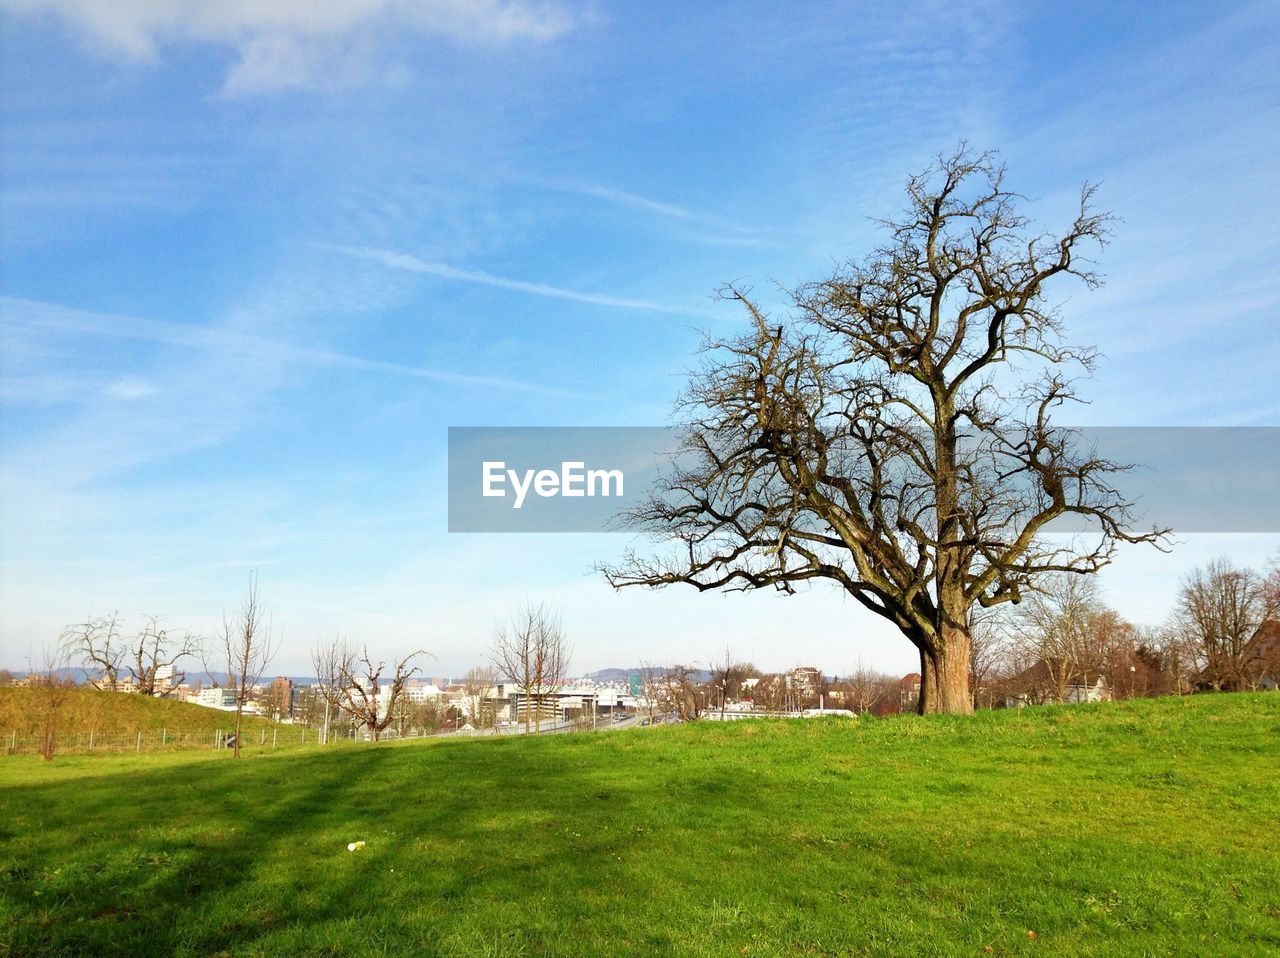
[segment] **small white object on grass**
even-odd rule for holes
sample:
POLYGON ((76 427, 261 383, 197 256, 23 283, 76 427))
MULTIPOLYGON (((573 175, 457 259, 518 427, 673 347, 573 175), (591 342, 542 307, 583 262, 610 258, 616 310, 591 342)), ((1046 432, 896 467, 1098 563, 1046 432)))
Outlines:
POLYGON ((366 843, 363 841, 355 841, 357 842, 352 842, 347 845, 347 851, 353 852, 364 847, 366 843))

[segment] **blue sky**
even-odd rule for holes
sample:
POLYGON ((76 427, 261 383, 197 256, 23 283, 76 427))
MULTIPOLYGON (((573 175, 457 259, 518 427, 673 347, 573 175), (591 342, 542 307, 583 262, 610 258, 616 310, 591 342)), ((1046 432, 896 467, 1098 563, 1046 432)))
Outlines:
MULTIPOLYGON (((451 536, 445 532, 445 438, 448 425, 661 425, 704 329, 730 331, 741 318, 710 295, 724 281, 742 281, 774 305, 777 287, 815 278, 876 240, 870 218, 898 210, 904 178, 962 139, 1000 151, 1040 220, 1061 224, 1084 179, 1102 182, 1101 200, 1124 219, 1102 261, 1107 288, 1063 292, 1071 335, 1107 354, 1076 422, 1099 425, 1280 425, 1280 272, 1280 8, 1271 4, 1017 4, 659 4, 262 0, 126 2, 3 0, 0 319, 3 462, 0 480, 0 663, 15 667, 68 622, 115 609, 209 632, 256 567, 284 644, 276 670, 301 672, 316 636, 338 630, 388 655, 423 646, 437 654, 431 672, 454 673, 481 659, 495 622, 526 596, 560 604, 582 669, 713 655, 727 643, 766 668, 812 662, 839 673, 859 661, 905 672, 916 660, 906 640, 825 589, 790 598, 611 591, 589 568, 625 544, 612 536, 451 536)), ((1277 535, 1187 536, 1172 555, 1126 553, 1102 578, 1112 603, 1139 622, 1161 620, 1185 570, 1222 552, 1259 567, 1280 549, 1277 535)))

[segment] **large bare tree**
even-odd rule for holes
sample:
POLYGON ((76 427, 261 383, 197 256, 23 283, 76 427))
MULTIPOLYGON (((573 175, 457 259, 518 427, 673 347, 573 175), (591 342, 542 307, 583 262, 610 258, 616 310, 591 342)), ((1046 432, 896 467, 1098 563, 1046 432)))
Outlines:
POLYGON ((1161 542, 1160 531, 1135 532, 1128 502, 1112 485, 1121 464, 1098 457, 1052 419, 1075 395, 1074 378, 1093 369, 1095 353, 1066 345, 1059 313, 1047 296, 1055 281, 1072 278, 1090 288, 1101 282, 1084 253, 1105 243, 1111 217, 1094 206, 1095 187, 1085 185, 1072 223, 1057 236, 1033 231, 995 156, 962 148, 908 181, 905 213, 881 224, 888 237, 873 253, 793 292, 790 315, 772 319, 738 286, 724 290, 748 315, 751 327, 738 337, 713 339, 676 410, 684 425, 682 455, 650 501, 628 514, 632 526, 679 547, 657 557, 632 553, 605 571, 613 586, 689 584, 701 590, 775 589, 790 593, 806 583, 826 580, 896 626, 919 650, 922 678, 919 711, 970 712, 970 611, 1018 600, 1047 572, 1095 573, 1109 562, 1118 543, 1161 542), (1066 542, 1043 536, 1050 523, 1064 516, 1085 524, 1089 533, 1066 542))
POLYGON ((235 721, 233 745, 235 758, 240 758, 243 714, 263 673, 277 651, 278 644, 267 616, 265 604, 259 597, 256 573, 251 576, 248 588, 237 611, 230 615, 224 613, 220 639, 221 651, 225 658, 227 686, 233 690, 235 706, 235 721))
POLYGON ((340 665, 338 688, 342 708, 369 732, 374 741, 378 741, 383 731, 397 719, 399 703, 407 682, 419 671, 419 667, 410 665, 413 659, 427 653, 423 650, 417 650, 392 663, 394 671, 389 684, 382 684, 381 679, 387 663, 382 660, 374 662, 366 646, 360 655, 353 655, 340 665))
POLYGON ((1254 682, 1245 648, 1266 618, 1270 610, 1265 580, 1252 570, 1237 567, 1225 556, 1196 569, 1184 579, 1174 617, 1174 627, 1179 631, 1197 666, 1199 682, 1202 686, 1218 690, 1238 690, 1251 687, 1254 682))
POLYGON ((560 615, 548 605, 527 603, 516 611, 510 623, 496 630, 491 651, 491 661, 496 673, 513 683, 524 697, 524 716, 525 734, 536 731, 545 700, 567 677, 573 649, 566 638, 560 615))

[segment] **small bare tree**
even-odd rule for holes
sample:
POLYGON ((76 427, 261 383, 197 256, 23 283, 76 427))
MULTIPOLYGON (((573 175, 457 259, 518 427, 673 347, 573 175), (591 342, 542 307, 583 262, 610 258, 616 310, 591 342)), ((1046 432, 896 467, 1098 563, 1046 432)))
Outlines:
POLYGON ((463 709, 469 722, 478 728, 484 728, 493 724, 494 713, 492 704, 489 699, 490 692, 497 683, 496 671, 490 666, 477 666, 468 670, 463 678, 463 709))
POLYGON ((343 697, 341 690, 341 676, 353 670, 353 654, 346 640, 336 633, 331 639, 321 640, 312 650, 311 659, 316 679, 313 693, 319 696, 324 706, 322 741, 327 744, 330 740, 330 732, 335 715, 341 708, 343 697))
POLYGON ((725 717, 727 703, 730 698, 736 698, 740 695, 743 681, 757 672, 752 664, 737 660, 730 646, 726 646, 722 654, 711 663, 709 670, 711 674, 709 681, 713 695, 713 700, 719 703, 721 719, 725 717))
POLYGON ((271 721, 279 721, 290 716, 292 703, 290 693, 291 687, 282 680, 278 679, 268 686, 259 698, 258 703, 258 713, 271 721))
POLYGON ((891 677, 873 669, 859 661, 857 666, 841 685, 845 707, 858 714, 868 712, 890 696, 890 692, 895 690, 896 683, 891 677))
POLYGON ((40 669, 32 671, 29 682, 35 690, 41 736, 40 753, 44 760, 51 761, 56 751, 60 726, 61 711, 67 697, 75 686, 75 681, 68 673, 73 657, 73 648, 63 640, 42 648, 40 669))
POLYGON ((368 730, 374 741, 380 740, 382 732, 396 720, 398 703, 408 680, 420 670, 417 666, 410 666, 410 662, 419 655, 428 654, 423 650, 417 650, 394 662, 394 674, 389 685, 383 686, 379 683, 387 662, 380 660, 375 663, 369 654, 366 646, 360 656, 352 656, 341 664, 338 677, 338 689, 343 709, 368 730))
POLYGON ((993 708, 996 698, 996 687, 1001 677, 1001 669, 1008 652, 1011 614, 1009 604, 988 609, 974 608, 970 614, 971 642, 970 671, 970 686, 975 708, 993 708))
MULTIPOLYGON (((664 684, 663 679, 664 669, 645 660, 641 660, 638 670, 639 678, 639 691, 643 699, 643 707, 651 725, 661 707, 664 684)), ((636 706, 640 707, 642 703, 638 701, 636 706)))
POLYGON ((221 651, 225 653, 227 684, 233 688, 236 711, 233 744, 235 758, 240 758, 242 723, 244 710, 251 700, 252 691, 277 651, 277 643, 270 624, 266 619, 266 608, 258 594, 257 573, 251 576, 247 592, 237 612, 229 617, 224 612, 221 636, 221 651))
POLYGON ((790 693, 787 677, 781 674, 771 673, 761 677, 752 691, 753 695, 753 704, 756 709, 771 714, 780 714, 789 710, 790 704, 790 693))
POLYGON ((118 686, 121 664, 125 650, 118 622, 118 612, 114 612, 109 616, 88 619, 84 622, 68 626, 62 634, 62 642, 67 649, 79 658, 86 673, 86 678, 93 687, 102 690, 115 691, 118 686))
POLYGON ((153 615, 148 617, 145 625, 136 635, 130 646, 130 662, 127 666, 140 694, 148 695, 167 695, 184 680, 185 674, 177 670, 176 666, 182 659, 200 654, 203 643, 200 637, 187 630, 178 636, 171 635, 160 616, 153 615), (168 679, 162 677, 163 672, 168 672, 168 679))
POLYGON ((514 683, 524 697, 524 714, 525 734, 530 734, 533 709, 537 709, 540 717, 545 698, 563 683, 568 673, 572 650, 566 638, 559 614, 545 604, 527 604, 517 610, 509 624, 496 630, 490 659, 497 672, 514 683))
POLYGON ((695 679, 696 671, 692 666, 677 664, 663 670, 662 680, 663 684, 661 695, 665 709, 674 713, 680 721, 691 721, 701 717, 705 702, 699 695, 698 684, 695 679))

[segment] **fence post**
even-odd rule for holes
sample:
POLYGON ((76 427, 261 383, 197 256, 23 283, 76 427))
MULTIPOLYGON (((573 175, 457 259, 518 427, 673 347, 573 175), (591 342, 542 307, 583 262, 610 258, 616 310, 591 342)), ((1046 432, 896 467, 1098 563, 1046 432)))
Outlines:
POLYGON ((278 730, 273 728, 273 748, 275 748, 277 744, 277 736, 278 730))
POLYGON ((94 742, 94 730, 90 729, 89 735, 88 750, 92 750, 94 742))
POLYGON ((162 728, 162 746, 167 745, 167 727, 162 728))
POLYGON ((140 754, 142 741, 143 733, 139 731, 137 738, 137 744, 136 751, 140 754))
POLYGON ((16 754, 16 742, 17 734, 15 729, 12 734, 11 739, 10 754, 16 754))

